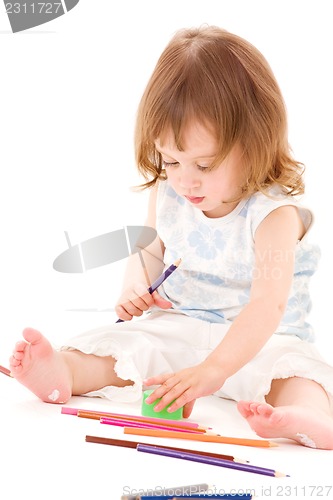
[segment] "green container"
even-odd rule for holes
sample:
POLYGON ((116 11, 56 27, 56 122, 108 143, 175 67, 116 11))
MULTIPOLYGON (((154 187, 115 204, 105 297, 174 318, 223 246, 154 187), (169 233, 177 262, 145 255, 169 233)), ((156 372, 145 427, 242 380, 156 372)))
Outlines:
POLYGON ((168 412, 167 409, 173 403, 171 403, 161 411, 154 411, 154 408, 158 403, 161 400, 159 399, 150 404, 146 404, 146 400, 153 390, 147 390, 143 392, 141 412, 142 415, 144 416, 174 420, 179 420, 183 418, 183 409, 182 407, 175 411, 171 413, 168 412))

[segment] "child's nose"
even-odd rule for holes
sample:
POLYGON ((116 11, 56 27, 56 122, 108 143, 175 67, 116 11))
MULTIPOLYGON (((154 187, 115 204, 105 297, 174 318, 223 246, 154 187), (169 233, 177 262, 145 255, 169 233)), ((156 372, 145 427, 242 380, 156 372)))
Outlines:
POLYGON ((199 180, 194 173, 190 171, 192 169, 188 169, 184 168, 186 169, 180 169, 179 178, 179 183, 182 188, 188 189, 193 188, 199 186, 200 182, 199 180))

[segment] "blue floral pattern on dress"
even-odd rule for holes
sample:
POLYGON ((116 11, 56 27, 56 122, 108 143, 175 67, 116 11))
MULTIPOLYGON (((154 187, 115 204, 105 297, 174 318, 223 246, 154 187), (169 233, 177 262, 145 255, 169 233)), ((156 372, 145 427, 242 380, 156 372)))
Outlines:
POLYGON ((193 231, 189 234, 188 239, 190 245, 196 249, 196 253, 201 257, 208 260, 215 259, 219 250, 223 250, 225 243, 221 230, 215 230, 203 224, 200 224, 198 230, 193 231))
MULTIPOLYGON (((165 246, 165 262, 169 265, 178 258, 182 259, 180 266, 159 288, 159 292, 173 303, 174 308, 186 314, 209 322, 226 323, 234 320, 249 301, 255 260, 254 251, 255 232, 261 222, 274 210, 281 206, 288 205, 297 206, 307 229, 310 225, 312 216, 309 210, 300 206, 294 198, 286 196, 274 189, 269 197, 259 192, 240 202, 232 212, 221 218, 208 218, 200 210, 175 193, 166 180, 159 184, 158 196, 157 231, 165 246)), ((317 246, 309 243, 306 236, 296 245, 294 277, 284 316, 275 333, 295 335, 310 341, 314 338, 312 326, 307 322, 307 316, 311 309, 311 301, 309 293, 309 281, 316 269, 321 252, 317 246)))

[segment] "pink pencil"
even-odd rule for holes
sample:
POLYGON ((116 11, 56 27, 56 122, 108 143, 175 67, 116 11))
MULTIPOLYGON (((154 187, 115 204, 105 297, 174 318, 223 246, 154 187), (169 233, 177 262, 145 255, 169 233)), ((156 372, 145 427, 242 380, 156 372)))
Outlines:
POLYGON ((110 418, 128 420, 141 422, 145 422, 160 425, 158 424, 164 425, 170 427, 191 428, 200 430, 205 431, 212 428, 202 426, 197 423, 185 421, 173 421, 169 419, 165 419, 156 417, 150 417, 138 415, 132 415, 109 412, 100 411, 96 410, 87 410, 79 409, 68 407, 62 407, 61 412, 62 414, 66 414, 78 416, 78 412, 82 412, 93 415, 110 418))
POLYGON ((108 418, 106 417, 100 417, 100 423, 110 425, 122 427, 127 427, 145 429, 171 430, 174 431, 179 432, 192 433, 196 434, 199 432, 194 429, 186 429, 173 427, 154 424, 146 422, 141 422, 129 420, 108 418))
POLYGON ((7 376, 12 377, 10 370, 0 365, 0 372, 7 376))

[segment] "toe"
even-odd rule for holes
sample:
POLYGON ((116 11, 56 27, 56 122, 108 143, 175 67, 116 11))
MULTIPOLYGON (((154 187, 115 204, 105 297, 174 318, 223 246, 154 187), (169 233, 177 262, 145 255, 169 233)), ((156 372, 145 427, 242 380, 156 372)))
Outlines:
POLYGON ((11 356, 9 360, 10 368, 12 369, 16 369, 21 366, 21 361, 16 359, 14 356, 11 356))
POLYGON ((22 351, 14 351, 12 357, 14 359, 18 361, 20 361, 24 358, 24 354, 26 354, 22 351))
POLYGON ((24 341, 18 341, 15 346, 15 351, 14 351, 15 353, 20 351, 24 351, 27 345, 28 344, 24 341))
POLYGON ((257 413, 263 416, 268 417, 272 414, 273 410, 273 407, 267 404, 260 404, 262 405, 258 405, 257 409, 257 413))
POLYGON ((255 402, 251 402, 249 406, 250 409, 253 414, 255 415, 260 413, 259 409, 261 405, 261 403, 255 402))
POLYGON ((251 414, 252 416, 252 412, 250 409, 250 402, 246 401, 239 401, 237 404, 237 408, 241 415, 245 418, 248 418, 251 414))
POLYGON ((21 360, 17 359, 16 356, 12 355, 9 360, 11 366, 15 366, 15 367, 19 365, 20 363, 21 365, 21 360))
POLYGON ((40 341, 42 337, 42 335, 39 331, 32 328, 25 328, 23 331, 23 336, 26 341, 32 344, 34 344, 40 341))

